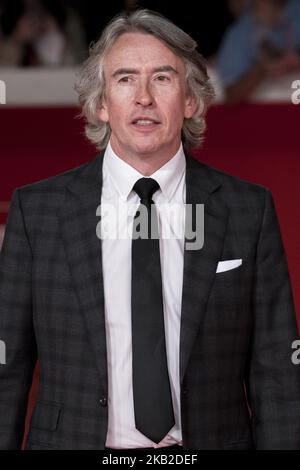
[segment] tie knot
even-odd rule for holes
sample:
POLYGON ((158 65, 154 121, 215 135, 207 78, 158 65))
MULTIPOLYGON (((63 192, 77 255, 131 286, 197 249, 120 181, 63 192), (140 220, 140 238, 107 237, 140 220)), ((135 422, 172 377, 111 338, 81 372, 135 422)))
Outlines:
POLYGON ((160 187, 157 181, 151 178, 147 178, 143 177, 145 178, 140 178, 135 184, 132 189, 137 193, 141 200, 144 200, 151 201, 153 195, 160 187))

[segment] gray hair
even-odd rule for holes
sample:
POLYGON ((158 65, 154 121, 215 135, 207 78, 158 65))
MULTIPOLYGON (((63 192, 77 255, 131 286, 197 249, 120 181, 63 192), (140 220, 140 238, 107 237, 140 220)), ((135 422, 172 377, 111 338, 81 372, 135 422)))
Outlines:
POLYGON ((197 109, 193 117, 184 120, 182 130, 182 138, 185 148, 198 148, 202 142, 206 126, 205 117, 206 111, 214 97, 214 90, 207 73, 206 62, 200 53, 196 49, 198 44, 186 33, 169 20, 157 13, 146 9, 139 9, 130 14, 122 13, 113 18, 104 29, 99 40, 91 45, 89 58, 83 63, 75 88, 78 93, 81 107, 81 114, 86 120, 85 132, 88 139, 100 149, 105 148, 109 140, 111 131, 109 123, 101 121, 98 116, 98 112, 105 94, 104 60, 106 55, 120 36, 125 33, 136 32, 153 35, 164 43, 175 54, 183 60, 186 70, 186 79, 188 94, 196 101, 197 109))

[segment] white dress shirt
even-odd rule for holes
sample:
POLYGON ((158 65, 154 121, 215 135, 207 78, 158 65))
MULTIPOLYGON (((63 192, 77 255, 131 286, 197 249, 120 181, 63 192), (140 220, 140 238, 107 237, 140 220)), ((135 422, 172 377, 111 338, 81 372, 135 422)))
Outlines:
POLYGON ((132 377, 131 301, 131 252, 133 217, 140 203, 139 197, 132 189, 136 181, 144 176, 116 155, 109 144, 104 154, 103 169, 103 184, 101 200, 101 211, 102 263, 104 287, 106 332, 108 364, 108 429, 106 446, 112 448, 162 447, 182 443, 180 397, 179 352, 183 269, 184 238, 178 227, 178 215, 180 220, 179 227, 184 227, 183 215, 186 194, 185 179, 186 163, 182 145, 174 156, 150 177, 159 182, 160 188, 153 196, 159 219, 160 235, 160 249, 166 346, 168 366, 175 418, 175 425, 160 443, 156 444, 135 428, 132 377), (118 234, 131 234, 124 236, 111 236, 118 222, 118 234), (170 207, 175 207, 176 222, 170 211, 170 207), (114 211, 117 210, 117 219, 114 211))

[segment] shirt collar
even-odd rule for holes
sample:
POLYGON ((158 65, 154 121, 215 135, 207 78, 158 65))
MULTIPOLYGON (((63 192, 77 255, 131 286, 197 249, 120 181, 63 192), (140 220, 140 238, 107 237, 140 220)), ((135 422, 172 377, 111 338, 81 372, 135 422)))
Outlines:
MULTIPOLYGON (((144 176, 134 168, 116 155, 109 142, 105 151, 103 165, 110 178, 115 190, 123 201, 126 201, 136 181, 144 176)), ((159 184, 164 197, 170 202, 178 186, 185 171, 186 165, 185 155, 182 144, 181 144, 176 154, 165 164, 151 175, 149 176, 156 180, 159 184)))

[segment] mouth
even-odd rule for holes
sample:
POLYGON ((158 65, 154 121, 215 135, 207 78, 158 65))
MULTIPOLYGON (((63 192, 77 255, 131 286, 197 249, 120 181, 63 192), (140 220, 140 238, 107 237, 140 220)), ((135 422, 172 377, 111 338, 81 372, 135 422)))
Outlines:
POLYGON ((161 124, 159 121, 151 119, 145 118, 137 118, 132 121, 132 125, 137 129, 139 130, 146 131, 152 130, 156 128, 161 124))

